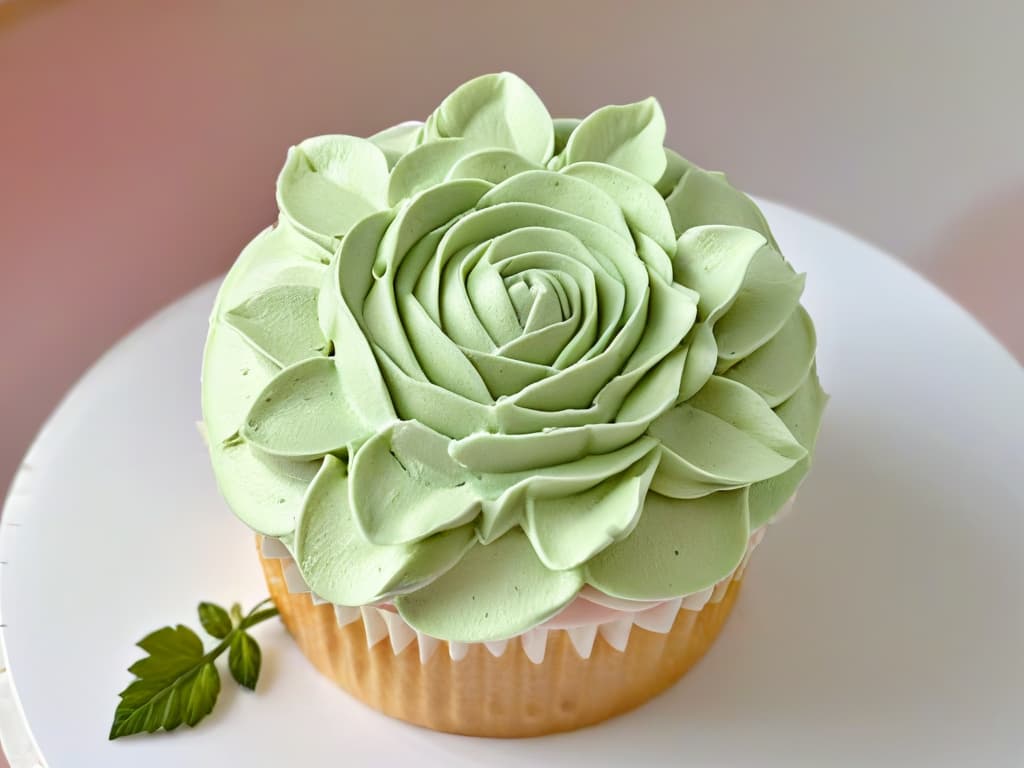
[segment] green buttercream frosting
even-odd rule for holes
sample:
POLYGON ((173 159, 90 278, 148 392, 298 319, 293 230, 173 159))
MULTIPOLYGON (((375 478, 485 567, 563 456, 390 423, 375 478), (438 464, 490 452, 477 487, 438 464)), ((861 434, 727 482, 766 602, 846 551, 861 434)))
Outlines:
POLYGON ((466 642, 495 640, 521 633, 560 611, 586 583, 620 599, 664 600, 704 589, 732 572, 752 530, 770 521, 806 475, 826 399, 816 377, 814 324, 799 303, 805 280, 783 258, 759 209, 721 175, 698 168, 664 146, 665 118, 656 99, 599 109, 582 120, 553 119, 532 89, 512 74, 479 77, 455 90, 424 123, 405 123, 365 139, 339 135, 310 138, 290 150, 276 187, 280 220, 249 243, 225 280, 214 308, 204 364, 203 402, 214 467, 223 493, 236 514, 256 531, 283 540, 311 588, 324 599, 347 606, 390 600, 412 627, 439 638, 466 642))

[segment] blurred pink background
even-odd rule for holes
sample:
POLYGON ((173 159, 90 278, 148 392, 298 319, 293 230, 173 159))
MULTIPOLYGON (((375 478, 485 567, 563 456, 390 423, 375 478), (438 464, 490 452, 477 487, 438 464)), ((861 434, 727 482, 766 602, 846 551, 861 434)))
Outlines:
POLYGON ((668 116, 670 144, 701 165, 725 170, 747 191, 801 208, 870 240, 937 282, 988 326, 1020 359, 1024 356, 1024 314, 1019 297, 1024 271, 1018 228, 1024 215, 1024 99, 1020 99, 1024 3, 951 4, 930 2, 772 3, 597 2, 433 3, 250 2, 82 0, 0 4, 0 336, 3 352, 0 489, 5 488, 35 431, 73 381, 113 342, 158 308, 227 268, 243 244, 275 216, 273 182, 288 145, 318 133, 367 134, 404 119, 421 118, 455 85, 479 73, 509 68, 529 80, 556 115, 581 115, 601 104, 658 96, 668 116))

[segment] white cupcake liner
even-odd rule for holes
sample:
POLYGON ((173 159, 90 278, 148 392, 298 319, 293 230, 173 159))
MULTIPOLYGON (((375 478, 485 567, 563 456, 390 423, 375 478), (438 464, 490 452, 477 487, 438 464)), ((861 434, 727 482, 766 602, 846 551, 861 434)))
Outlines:
MULTIPOLYGON (((491 656, 500 657, 518 643, 533 664, 541 664, 545 658, 548 633, 561 630, 568 633, 572 646, 581 659, 588 659, 592 653, 597 637, 601 637, 613 648, 621 652, 626 649, 634 626, 650 632, 668 634, 681 611, 700 612, 706 605, 721 603, 731 583, 742 578, 752 553, 764 537, 766 525, 751 533, 744 556, 734 570, 715 584, 701 591, 666 601, 644 602, 618 600, 586 587, 577 599, 603 605, 615 618, 596 622, 559 622, 559 615, 510 639, 480 643, 461 643, 428 636, 414 629, 391 607, 386 605, 371 605, 356 607, 333 605, 339 627, 361 620, 368 648, 387 640, 394 654, 400 654, 413 643, 417 644, 420 662, 425 663, 443 646, 447 646, 447 653, 455 662, 464 659, 474 645, 482 645, 491 656)), ((327 602, 313 593, 302 577, 297 564, 287 549, 278 540, 264 537, 261 551, 265 558, 280 560, 286 587, 291 594, 309 594, 315 605, 327 602)))

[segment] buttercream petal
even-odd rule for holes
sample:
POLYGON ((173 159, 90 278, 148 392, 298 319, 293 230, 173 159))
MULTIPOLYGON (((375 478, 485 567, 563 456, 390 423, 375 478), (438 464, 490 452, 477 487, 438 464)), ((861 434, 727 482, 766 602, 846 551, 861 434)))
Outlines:
POLYGON ((378 353, 381 369, 397 415, 404 420, 415 420, 451 438, 460 439, 477 432, 496 428, 496 420, 492 407, 471 400, 428 381, 412 378, 384 354, 378 353))
POLYGON ((424 141, 463 136, 477 147, 498 147, 512 150, 532 162, 543 165, 551 157, 554 143, 554 130, 551 117, 540 98, 522 79, 508 72, 481 76, 460 86, 444 100, 426 122, 424 141))
POLYGON ((450 453, 455 459, 475 472, 509 472, 522 471, 565 462, 589 453, 602 453, 614 450, 635 440, 646 431, 646 422, 591 424, 582 426, 552 429, 547 432, 514 435, 477 432, 453 441, 450 453))
MULTIPOLYGON (((496 349, 497 345, 479 315, 467 285, 468 277, 492 243, 482 243, 470 248, 454 269, 449 268, 445 270, 438 288, 443 292, 444 300, 437 296, 431 296, 434 308, 440 319, 439 325, 458 345, 483 353, 491 353, 496 349)), ((503 301, 498 311, 507 312, 511 309, 514 315, 514 308, 506 306, 508 302, 503 301)), ((421 300, 422 293, 416 297, 421 300)), ((417 277, 422 277, 422 272, 417 277)))
POLYGON ((395 412, 384 379, 373 350, 363 331, 360 321, 343 295, 343 291, 358 291, 359 280, 349 268, 358 262, 345 255, 358 252, 369 243, 378 243, 382 229, 390 219, 388 213, 372 215, 359 223, 346 237, 338 256, 325 274, 318 303, 320 325, 328 337, 335 341, 336 349, 335 363, 351 402, 358 403, 359 415, 366 428, 366 435, 372 434, 376 427, 395 419, 395 412))
MULTIPOLYGON (((464 179, 444 183, 420 193, 404 206, 375 246, 370 238, 364 247, 376 248, 372 269, 374 277, 367 294, 350 293, 347 302, 360 305, 363 321, 374 341, 385 349, 391 358, 410 376, 438 380, 440 366, 457 365, 461 372, 454 376, 476 390, 476 396, 464 388, 460 390, 482 402, 487 399, 485 388, 470 381, 475 375, 458 351, 457 343, 473 336, 472 327, 464 334, 446 335, 448 339, 441 339, 443 319, 436 314, 436 301, 432 302, 433 315, 414 294, 415 287, 439 242, 453 218, 473 206, 491 185, 476 179, 464 179), (445 349, 435 355, 435 344, 426 343, 425 337, 431 337, 445 349), (446 356, 445 362, 437 359, 441 353, 446 356)), ((343 244, 341 260, 349 261, 347 251, 343 244)))
MULTIPOLYGON (((522 323, 524 337, 545 332, 570 320, 579 312, 581 289, 568 270, 559 269, 553 265, 547 269, 540 267, 526 269, 512 278, 507 278, 510 299, 514 294, 518 303, 514 303, 522 323)), ((556 355, 552 353, 543 355, 544 359, 553 359, 556 355)), ((587 273, 586 278, 593 277, 587 273)))
POLYGON ((765 243, 764 237, 752 230, 730 226, 709 225, 688 229, 679 239, 674 264, 677 282, 698 292, 698 320, 713 323, 726 312, 735 300, 752 260, 765 243))
POLYGON ((544 566, 556 570, 564 570, 579 566, 613 543, 622 539, 632 531, 639 518, 650 483, 660 455, 659 451, 652 451, 642 460, 618 475, 609 478, 591 489, 556 499, 528 498, 523 526, 544 566))
POLYGON ((442 183, 457 162, 478 149, 465 139, 449 138, 422 144, 400 158, 392 169, 387 189, 387 200, 390 205, 395 206, 401 202, 442 183))
POLYGON ((793 435, 807 451, 808 455, 785 473, 750 486, 750 518, 752 530, 760 527, 769 521, 794 494, 808 471, 820 428, 825 405, 829 398, 822 389, 813 364, 799 389, 784 403, 776 409, 776 413, 793 435))
POLYGON ((280 368, 265 355, 257 350, 232 328, 218 324, 211 327, 207 342, 203 370, 202 406, 208 439, 211 445, 226 440, 237 432, 246 415, 266 385, 280 372, 280 368))
POLYGON ((674 191, 683 175, 690 169, 694 167, 690 162, 671 149, 665 148, 666 167, 661 177, 655 185, 656 190, 662 198, 666 198, 674 191))
POLYGON ((257 292, 240 304, 224 313, 224 321, 242 335, 248 342, 278 365, 284 367, 311 357, 326 356, 329 352, 329 343, 324 337, 319 324, 317 306, 320 287, 297 285, 277 285, 257 292))
MULTIPOLYGON (((468 214, 453 225, 446 233, 437 250, 431 276, 435 282, 440 277, 438 269, 462 249, 474 246, 484 241, 512 233, 521 228, 559 230, 579 240, 604 271, 614 275, 623 275, 622 270, 633 269, 638 275, 644 266, 632 257, 632 240, 607 227, 582 217, 533 203, 510 202, 495 204, 468 214)), ((429 307, 428 302, 423 300, 424 306, 429 307)))
POLYGON ((395 604, 400 614, 413 628, 426 634, 460 642, 483 642, 499 640, 514 636, 545 621, 574 599, 583 584, 578 570, 552 571, 543 565, 523 531, 514 528, 488 546, 478 545, 471 548, 457 565, 422 589, 396 597, 395 604))
POLYGON ((240 519, 257 532, 267 536, 281 537, 294 532, 306 490, 321 465, 317 462, 286 461, 263 455, 243 440, 236 440, 210 444, 210 449, 219 489, 232 510, 240 519))
MULTIPOLYGON (((441 292, 446 300, 449 293, 458 294, 464 291, 472 313, 494 343, 500 345, 511 342, 522 334, 523 328, 505 282, 499 271, 485 260, 479 259, 473 268, 465 274, 453 258, 444 272, 445 278, 442 282, 441 292)), ((440 304, 448 303, 439 297, 440 304)))
POLYGON ((652 184, 656 183, 664 173, 667 162, 663 146, 666 130, 664 115, 656 99, 649 98, 643 101, 627 105, 612 105, 600 108, 585 118, 569 136, 563 155, 565 165, 586 161, 605 163, 629 172, 652 184))
POLYGON ((673 350, 647 372, 625 398, 616 417, 616 423, 650 423, 666 411, 674 402, 684 367, 687 354, 682 348, 673 350))
POLYGON ((474 543, 473 526, 465 526, 434 535, 413 545, 374 545, 364 539, 352 515, 349 503, 349 483, 344 463, 333 456, 327 456, 306 495, 295 537, 295 555, 303 577, 314 593, 327 601, 346 606, 368 605, 405 591, 420 588, 453 567, 474 543))
MULTIPOLYGON (((588 421, 578 426, 558 427, 520 434, 477 432, 450 443, 449 452, 456 461, 477 473, 518 472, 566 463, 585 455, 605 453, 616 450, 634 441, 647 430, 647 426, 674 403, 685 356, 684 350, 677 350, 644 375, 637 386, 626 397, 616 419, 610 422, 588 421)), ((554 419, 564 418, 561 413, 554 412, 554 419)))
MULTIPOLYGON (((572 133, 575 129, 582 121, 578 118, 553 118, 553 124, 555 137, 554 152, 556 156, 562 153, 572 133)), ((552 161, 556 158, 552 157, 552 161)))
POLYGON ((370 141, 350 136, 330 135, 307 139, 289 150, 287 160, 277 180, 277 202, 282 213, 301 232, 332 252, 339 239, 360 219, 387 206, 388 163, 384 153, 370 141))
MULTIPOLYGON (((625 299, 623 310, 628 317, 639 311, 639 305, 643 301, 644 265, 637 260, 624 258, 622 241, 609 230, 582 218, 533 204, 522 203, 498 204, 472 213, 460 220, 447 231, 438 247, 434 262, 417 286, 416 296, 433 317, 438 312, 437 297, 441 294, 439 282, 449 260, 466 248, 470 248, 490 238, 508 233, 520 223, 515 220, 521 215, 524 219, 521 223, 526 225, 567 229, 585 239, 595 239, 606 244, 604 250, 615 254, 618 265, 607 258, 602 267, 616 271, 626 270, 629 279, 623 278, 628 288, 621 294, 625 299)), ((618 337, 613 304, 610 312, 598 313, 602 323, 608 323, 597 340, 590 348, 590 356, 600 354, 610 342, 618 337)), ((628 334, 618 340, 615 355, 627 353, 643 329, 642 322, 633 321, 628 334)), ((611 357, 598 363, 613 370, 616 364, 611 357)), ((576 400, 584 400, 587 393, 577 392, 576 400)), ((600 384, 600 377, 595 376, 590 382, 600 384)))
POLYGON ((636 351, 647 332, 653 335, 652 348, 662 347, 666 339, 677 335, 680 340, 686 331, 675 328, 647 328, 645 320, 651 303, 651 289, 647 286, 636 306, 623 308, 631 310, 626 322, 614 335, 607 348, 559 372, 536 383, 511 398, 513 403, 523 408, 551 412, 569 409, 584 409, 594 402, 595 397, 616 375, 623 370, 636 351))
POLYGON ((473 520, 481 507, 476 491, 468 482, 472 477, 466 470, 450 458, 447 452, 448 438, 416 422, 395 422, 369 439, 355 454, 350 465, 350 501, 356 522, 367 540, 375 544, 399 544, 421 540, 432 534, 460 526, 473 520))
POLYGON ((761 211, 750 198, 729 184, 724 174, 706 171, 689 163, 685 173, 666 200, 676 233, 680 235, 692 227, 711 224, 730 225, 752 229, 763 235, 774 248, 778 247, 761 211))
MULTIPOLYGON (((590 229, 589 234, 599 236, 585 244, 579 235, 553 227, 554 222, 550 221, 548 226, 526 226, 497 236, 491 241, 486 253, 486 259, 502 272, 514 264, 523 264, 538 258, 538 254, 547 254, 552 262, 579 276, 575 283, 580 292, 581 312, 573 337, 567 342, 555 360, 553 367, 561 370, 579 361, 599 344, 606 345, 625 306, 625 290, 618 272, 610 270, 611 264, 598 258, 591 249, 599 247, 629 247, 606 230, 590 229)), ((514 347, 507 347, 502 352, 514 356, 514 347)))
POLYGON ((718 349, 712 326, 708 323, 703 322, 695 324, 689 335, 684 346, 687 352, 684 370, 681 378, 678 401, 682 402, 692 397, 704 386, 713 374, 718 357, 718 349))
POLYGON ((368 427, 347 394, 345 385, 334 358, 311 358, 283 370, 261 391, 245 419, 240 434, 250 443, 270 455, 299 460, 309 460, 344 451, 348 444, 368 436, 368 427))
POLYGON ((510 299, 522 301, 515 311, 523 317, 520 335, 507 341, 497 350, 498 354, 522 361, 551 367, 551 374, 559 367, 563 351, 581 333, 591 341, 596 337, 596 323, 587 324, 582 320, 585 315, 595 316, 600 305, 595 274, 584 265, 563 254, 540 252, 524 254, 504 260, 497 268, 512 275, 503 279, 510 299))
POLYGON ((513 234, 520 228, 558 230, 562 228, 585 243, 592 253, 591 243, 603 244, 604 250, 621 249, 623 241, 610 230, 586 219, 531 203, 502 203, 471 212, 454 223, 445 233, 435 252, 431 263, 416 286, 416 296, 432 316, 440 319, 439 298, 442 294, 441 283, 449 262, 462 257, 482 244, 493 239, 495 244, 505 236, 513 234))
POLYGON ((626 241, 630 240, 631 236, 622 209, 611 196, 599 186, 577 176, 544 170, 522 172, 496 186, 480 199, 479 207, 483 208, 504 203, 530 203, 575 215, 612 230, 626 241))
POLYGON ((694 397, 666 412, 651 424, 648 434, 662 442, 664 456, 652 484, 652 489, 661 494, 678 498, 691 498, 704 495, 714 490, 740 487, 778 475, 788 470, 806 456, 806 452, 780 419, 756 393, 739 383, 714 375, 694 397))
MULTIPOLYGON (((642 232, 634 232, 634 238, 636 245, 636 252, 642 262, 661 279, 668 282, 674 282, 674 271, 671 258, 657 242, 642 232)), ((695 298, 697 292, 693 292, 695 298)))
POLYGON ((614 597, 633 600, 666 600, 697 592, 712 586, 739 564, 746 550, 749 534, 747 488, 739 490, 718 492, 695 500, 672 499, 656 493, 648 493, 638 524, 629 536, 605 549, 583 567, 587 583, 614 597))
MULTIPOLYGON (((387 272, 398 273, 415 246, 431 233, 441 229, 455 217, 475 207, 482 196, 492 188, 491 184, 481 180, 466 178, 446 181, 416 194, 398 213, 384 234, 377 249, 377 261, 384 263, 375 265, 374 277, 382 277, 387 272)), ((398 274, 393 274, 392 279, 399 282, 398 274)))
POLYGON ((739 291, 727 312, 715 321, 714 332, 719 348, 718 372, 722 372, 766 343, 778 332, 795 311, 804 287, 804 275, 798 274, 789 266, 777 251, 767 247, 758 251, 751 261, 739 291))
POLYGON ((204 418, 211 443, 223 441, 235 433, 259 392, 278 372, 279 366, 264 354, 258 351, 234 329, 225 327, 221 321, 226 309, 237 305, 253 294, 281 283, 318 287, 326 268, 324 264, 331 254, 295 230, 287 220, 282 220, 277 226, 263 231, 246 246, 220 287, 212 314, 210 331, 204 355, 202 396, 204 418))
POLYGON ((805 379, 815 358, 816 342, 815 330, 809 314, 799 305, 784 326, 765 344, 730 368, 724 375, 728 378, 739 382, 757 393, 772 407, 778 406, 793 395, 805 379))
POLYGON ((493 408, 499 426, 504 433, 511 435, 543 433, 562 427, 580 427, 614 421, 652 419, 673 402, 668 394, 678 388, 684 361, 685 350, 680 349, 674 354, 644 358, 642 363, 615 377, 600 390, 588 408, 556 410, 544 410, 521 407, 512 397, 501 400, 493 408))
MULTIPOLYGON (((358 324, 358 335, 363 338, 363 303, 374 282, 378 250, 382 240, 397 213, 391 209, 375 213, 359 221, 345 237, 332 264, 332 275, 326 290, 340 297, 352 317, 358 324)), ((326 295, 320 299, 321 325, 327 331, 349 332, 348 328, 335 329, 325 322, 333 319, 334 302, 328 301, 326 295)), ((337 342, 339 337, 329 336, 337 342)))
POLYGON ((664 201, 656 190, 633 174, 611 165, 592 162, 577 162, 563 169, 563 174, 583 179, 601 189, 612 198, 621 209, 629 226, 635 235, 640 232, 649 237, 670 256, 674 254, 677 240, 670 215, 664 201))
POLYGON ((609 478, 622 473, 657 449, 657 442, 650 437, 642 437, 621 448, 607 453, 586 455, 574 461, 517 473, 482 475, 477 482, 485 499, 481 516, 477 522, 479 539, 486 544, 501 536, 520 521, 528 499, 537 500, 555 500, 587 491, 609 478))
POLYGON ((397 296, 401 321, 406 333, 406 337, 426 378, 434 384, 475 402, 487 404, 493 401, 491 394, 477 370, 462 351, 433 321, 413 296, 404 293, 397 296))
POLYGON ((530 385, 551 374, 552 370, 549 366, 526 362, 511 357, 483 353, 465 348, 463 352, 474 366, 484 381, 492 397, 496 399, 513 395, 530 385))
POLYGON ((467 178, 483 180, 497 185, 519 173, 537 169, 541 167, 513 151, 506 149, 485 149, 473 152, 463 157, 453 165, 446 176, 446 180, 467 178))
POLYGON ((367 139, 380 148, 386 157, 389 169, 393 168, 399 159, 417 146, 421 138, 423 130, 423 123, 419 121, 407 121, 388 128, 369 137, 367 139))
MULTIPOLYGON (((522 389, 498 405, 496 412, 503 430, 516 434, 564 426, 581 426, 586 423, 607 421, 620 407, 625 396, 642 375, 679 344, 692 323, 694 312, 693 295, 681 287, 669 284, 648 273, 642 283, 648 290, 636 304, 637 287, 623 297, 628 299, 623 308, 633 310, 625 323, 603 351, 591 354, 600 342, 595 342, 577 365, 565 368, 522 389)), ((608 309, 608 302, 602 303, 599 289, 595 312, 588 283, 581 279, 576 284, 588 289, 583 293, 585 313, 590 317, 608 309)), ((592 339, 594 330, 586 326, 583 330, 592 339)), ((560 354, 553 364, 557 368, 562 360, 560 354)))
POLYGON ((681 344, 692 328, 697 315, 697 294, 678 284, 666 281, 651 271, 649 282, 650 296, 648 307, 647 328, 624 367, 626 372, 639 368, 647 369, 681 344))
POLYGON ((250 296, 262 290, 283 284, 314 286, 319 285, 332 253, 300 233, 286 218, 282 217, 275 226, 267 228, 260 233, 244 248, 221 285, 216 298, 213 316, 219 319, 226 310, 243 302, 250 296))

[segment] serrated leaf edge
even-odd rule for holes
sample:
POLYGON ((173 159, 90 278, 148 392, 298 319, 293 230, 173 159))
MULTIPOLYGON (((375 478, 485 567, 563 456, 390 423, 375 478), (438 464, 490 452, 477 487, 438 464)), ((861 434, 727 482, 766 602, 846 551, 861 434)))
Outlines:
MULTIPOLYGON (((234 679, 245 687, 253 689, 258 680, 261 662, 261 651, 255 639, 247 633, 247 629, 278 614, 277 608, 263 608, 271 600, 267 599, 258 604, 232 628, 224 638, 212 650, 195 658, 191 666, 172 672, 163 686, 138 706, 126 707, 125 700, 138 685, 155 681, 159 684, 163 682, 159 676, 144 678, 137 675, 121 693, 108 738, 111 740, 143 732, 152 733, 158 730, 172 731, 184 722, 192 728, 212 712, 221 691, 220 674, 215 664, 216 659, 227 649, 232 648, 238 637, 244 637, 256 652, 256 664, 251 687, 237 676, 229 661, 229 668, 234 679), (178 699, 184 687, 190 684, 189 700, 183 704, 178 699)), ((130 672, 156 656, 145 648, 145 644, 158 633, 169 631, 177 635, 176 642, 190 644, 189 653, 195 653, 193 640, 198 642, 202 652, 202 641, 194 631, 184 625, 162 627, 150 633, 136 644, 149 654, 128 667, 130 672)), ((211 603, 200 603, 218 608, 223 609, 211 603)), ((185 658, 190 654, 180 654, 185 658)))

